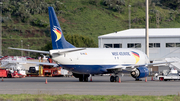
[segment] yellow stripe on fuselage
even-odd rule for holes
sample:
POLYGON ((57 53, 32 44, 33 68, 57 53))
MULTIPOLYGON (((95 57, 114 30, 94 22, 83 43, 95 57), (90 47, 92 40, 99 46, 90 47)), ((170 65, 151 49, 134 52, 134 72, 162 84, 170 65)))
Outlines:
POLYGON ((140 58, 138 56, 134 55, 133 56, 135 57, 136 61, 135 65, 136 64, 139 62, 140 58))

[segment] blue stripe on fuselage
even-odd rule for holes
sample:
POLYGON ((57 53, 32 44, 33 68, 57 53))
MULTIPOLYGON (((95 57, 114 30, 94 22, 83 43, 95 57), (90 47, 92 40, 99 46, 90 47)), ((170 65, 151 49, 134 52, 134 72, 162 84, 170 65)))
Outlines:
POLYGON ((102 74, 107 73, 107 70, 105 69, 111 68, 117 65, 61 65, 62 67, 66 69, 75 73, 84 74, 102 74))

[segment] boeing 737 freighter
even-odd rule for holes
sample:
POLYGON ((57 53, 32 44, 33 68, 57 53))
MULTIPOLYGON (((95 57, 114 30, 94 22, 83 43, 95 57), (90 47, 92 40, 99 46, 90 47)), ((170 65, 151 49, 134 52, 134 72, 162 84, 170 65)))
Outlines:
MULTIPOLYGON (((90 74, 104 74, 111 73, 115 74, 110 77, 110 81, 112 82, 116 81, 117 83, 119 80, 118 73, 122 72, 124 70, 129 71, 132 77, 136 79, 137 80, 141 78, 147 77, 149 73, 148 68, 149 65, 153 65, 153 63, 149 63, 149 60, 146 54, 139 50, 127 48, 77 48, 65 40, 64 36, 57 18, 54 10, 53 7, 48 7, 49 13, 50 28, 51 32, 52 43, 53 49, 49 51, 42 51, 25 49, 15 48, 8 48, 10 49, 21 50, 25 51, 34 52, 45 54, 50 54, 50 55, 54 61, 65 69, 66 69, 72 72, 74 77, 79 78, 79 81, 83 81, 87 82, 90 74)), ((163 64, 161 63, 155 63, 158 64, 163 64)))

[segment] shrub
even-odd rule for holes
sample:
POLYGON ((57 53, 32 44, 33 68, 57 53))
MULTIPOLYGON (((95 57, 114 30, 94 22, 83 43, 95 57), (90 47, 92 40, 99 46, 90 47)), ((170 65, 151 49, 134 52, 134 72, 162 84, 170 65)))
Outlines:
POLYGON ((33 19, 31 22, 32 25, 34 26, 43 27, 47 27, 49 24, 48 23, 37 18, 38 19, 33 19))
POLYGON ((97 6, 100 2, 102 0, 89 0, 89 4, 96 5, 97 6))

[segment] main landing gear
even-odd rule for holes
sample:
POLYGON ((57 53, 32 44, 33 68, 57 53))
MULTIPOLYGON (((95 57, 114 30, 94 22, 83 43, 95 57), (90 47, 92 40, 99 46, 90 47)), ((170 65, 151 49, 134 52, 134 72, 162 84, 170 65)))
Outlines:
POLYGON ((84 75, 79 77, 79 81, 81 82, 85 81, 83 82, 88 82, 88 78, 89 76, 84 75))
POLYGON ((135 78, 135 81, 142 81, 142 79, 139 79, 135 78))
POLYGON ((73 75, 75 78, 79 78, 79 81, 81 82, 85 81, 83 82, 88 82, 88 80, 89 74, 79 74, 73 73, 73 75))
POLYGON ((110 78, 110 82, 119 82, 119 76, 111 76, 110 78))

